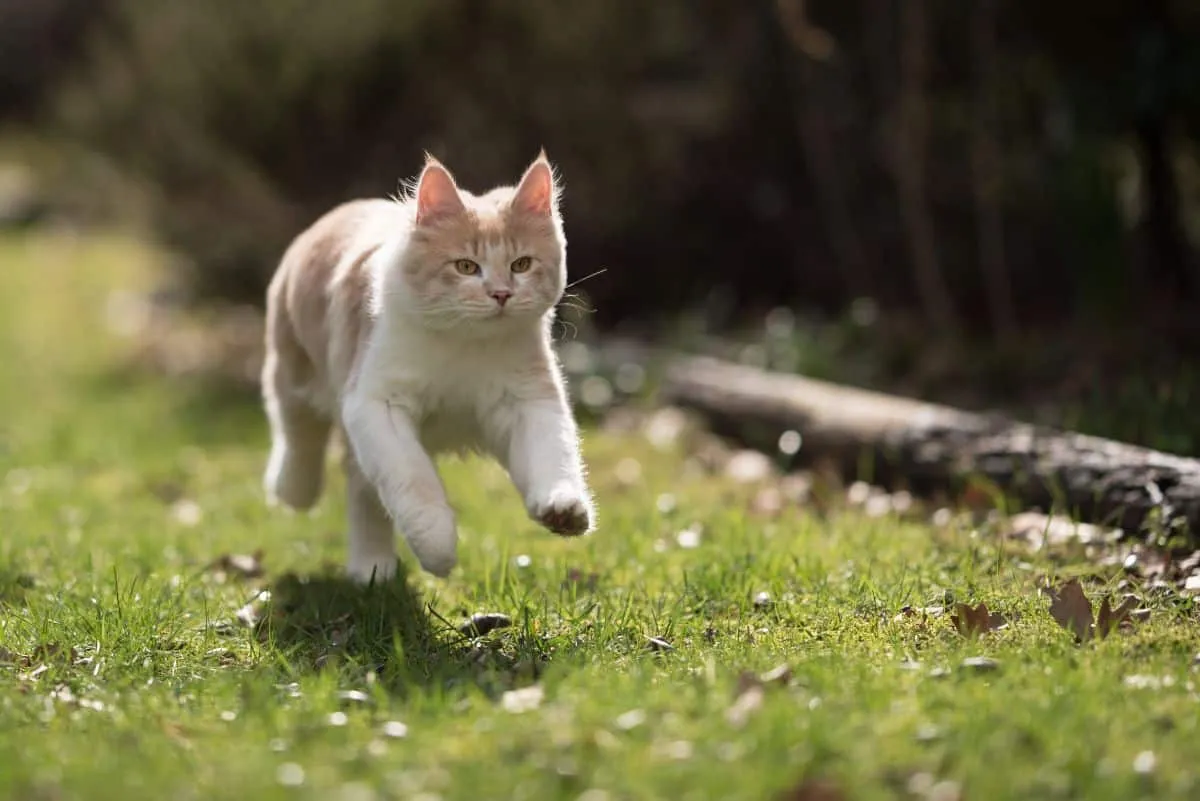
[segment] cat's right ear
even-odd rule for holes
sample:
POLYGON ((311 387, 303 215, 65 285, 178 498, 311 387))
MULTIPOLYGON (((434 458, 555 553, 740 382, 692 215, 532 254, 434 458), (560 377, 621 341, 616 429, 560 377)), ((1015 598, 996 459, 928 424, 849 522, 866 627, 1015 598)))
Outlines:
POLYGON ((427 157, 427 161, 418 181, 416 192, 416 224, 421 225, 437 221, 463 212, 465 208, 453 177, 445 167, 431 157, 427 157))

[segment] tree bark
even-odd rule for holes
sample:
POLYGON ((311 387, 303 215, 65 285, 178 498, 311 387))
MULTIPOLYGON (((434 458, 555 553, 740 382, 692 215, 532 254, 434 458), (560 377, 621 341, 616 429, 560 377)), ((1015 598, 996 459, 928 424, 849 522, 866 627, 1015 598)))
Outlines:
POLYGON ((927 206, 925 182, 925 152, 928 124, 928 111, 926 99, 927 53, 929 46, 927 0, 904 0, 900 5, 899 29, 900 69, 895 159, 892 166, 896 177, 901 218, 907 233, 917 291, 926 315, 941 334, 949 337, 960 333, 961 324, 939 261, 932 217, 927 206))
POLYGON ((849 291, 860 296, 870 294, 872 285, 871 276, 852 220, 843 181, 838 168, 839 161, 820 101, 818 63, 829 59, 833 52, 833 42, 827 33, 814 27, 807 19, 804 0, 776 0, 777 12, 786 37, 795 51, 797 80, 802 96, 793 100, 793 116, 820 210, 826 226, 832 248, 849 291))
POLYGON ((975 55, 975 91, 972 136, 972 155, 979 262, 987 289, 989 309, 995 336, 1002 341, 1010 341, 1017 331, 1011 284, 1005 257, 1002 203, 1002 155, 999 140, 997 20, 1000 0, 977 0, 972 18, 972 39, 975 55))
POLYGON ((984 479, 1023 506, 1074 514, 1086 521, 1118 527, 1128 533, 1138 533, 1156 521, 1200 532, 1200 462, 1102 438, 1026 424, 1000 416, 974 413, 935 404, 848 387, 792 375, 772 373, 711 358, 675 356, 668 359, 660 390, 665 401, 700 412, 718 433, 734 437, 749 445, 773 449, 780 433, 791 428, 802 436, 801 463, 834 463, 847 477, 862 478, 886 486, 903 486, 920 495, 957 491, 973 480, 984 479), (870 464, 872 475, 860 475, 864 464, 870 464))

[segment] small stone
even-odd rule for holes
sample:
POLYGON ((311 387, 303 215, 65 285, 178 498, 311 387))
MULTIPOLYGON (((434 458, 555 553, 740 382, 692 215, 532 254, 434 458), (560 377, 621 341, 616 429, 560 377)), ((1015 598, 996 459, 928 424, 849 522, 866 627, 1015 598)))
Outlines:
POLYGON ((1141 775, 1146 775, 1152 773, 1155 769, 1157 760, 1154 752, 1148 750, 1138 753, 1133 762, 1133 771, 1141 775))
POLYGON ((408 726, 402 722, 393 720, 385 722, 381 728, 381 731, 384 736, 394 739, 401 739, 406 737, 408 732, 408 726))
POLYGON ((768 685, 773 684, 787 685, 792 681, 793 673, 791 666, 785 663, 778 666, 762 674, 758 679, 763 683, 768 685))
POLYGON ((857 506, 864 504, 871 495, 871 489, 870 485, 862 481, 855 481, 848 489, 846 495, 846 499, 849 504, 857 506))
POLYGON ((769 592, 761 591, 754 596, 753 603, 754 607, 758 609, 764 609, 769 608, 772 604, 772 598, 769 592))
POLYGON ((934 785, 936 780, 934 776, 927 772, 917 772, 910 776, 907 783, 907 789, 912 795, 919 796, 926 796, 934 785))
POLYGON ((339 711, 329 714, 328 721, 331 726, 337 727, 341 727, 346 725, 348 721, 348 716, 343 712, 339 711))
POLYGON ((780 452, 785 455, 792 456, 799 452, 802 445, 802 437, 800 433, 794 430, 787 430, 780 435, 777 446, 780 452))
POLYGON ((518 714, 533 710, 539 707, 544 697, 544 689, 537 684, 520 689, 507 691, 502 695, 501 702, 502 707, 507 711, 514 714, 518 714))
POLYGON ((769 477, 772 471, 772 462, 765 454, 753 450, 745 449, 737 452, 730 458, 725 468, 726 476, 737 483, 748 484, 764 480, 769 477))
POLYGON ((961 664, 962 668, 978 672, 992 672, 999 669, 1000 665, 998 661, 988 657, 977 656, 965 658, 961 664))
POLYGON ((941 730, 932 725, 923 725, 916 730, 915 738, 918 742, 927 743, 935 741, 941 738, 941 730))
POLYGON ((280 784, 285 786, 294 787, 302 785, 305 779, 305 770, 298 764, 290 762, 279 766, 277 770, 277 780, 280 784))
POLYGON ((864 513, 869 517, 875 518, 886 516, 892 512, 892 502, 890 496, 883 494, 873 494, 863 503, 864 513))
POLYGON ((222 721, 229 722, 236 720, 237 716, 236 712, 228 710, 220 712, 220 717, 222 721))
POLYGON ((947 780, 943 780, 933 785, 929 790, 926 796, 926 801, 959 801, 961 798, 961 787, 955 782, 947 780))
POLYGON ((642 474, 641 463, 631 457, 625 457, 618 462, 614 469, 615 474, 619 483, 627 486, 631 486, 637 484, 641 478, 642 474))
POLYGON ((643 724, 646 718, 646 713, 641 709, 634 709, 622 714, 616 718, 615 725, 623 731, 627 731, 637 727, 643 724))
POLYGON ((185 526, 192 527, 198 524, 201 520, 203 515, 201 508, 195 501, 188 499, 182 499, 175 502, 171 508, 171 512, 175 519, 181 524, 185 526))
POLYGON ((458 627, 458 631, 466 636, 475 637, 483 636, 495 630, 510 627, 513 619, 502 613, 480 613, 474 615, 467 621, 458 627))

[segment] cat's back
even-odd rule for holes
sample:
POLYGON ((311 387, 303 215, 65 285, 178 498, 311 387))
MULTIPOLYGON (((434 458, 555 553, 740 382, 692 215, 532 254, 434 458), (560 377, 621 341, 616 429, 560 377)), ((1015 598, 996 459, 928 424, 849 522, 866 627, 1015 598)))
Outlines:
POLYGON ((331 390, 334 395, 345 381, 357 356, 357 347, 370 323, 368 312, 372 283, 368 260, 403 223, 403 208, 392 200, 364 199, 346 202, 329 210, 295 238, 286 250, 268 291, 268 345, 298 364, 297 374, 305 373, 312 390, 331 390))

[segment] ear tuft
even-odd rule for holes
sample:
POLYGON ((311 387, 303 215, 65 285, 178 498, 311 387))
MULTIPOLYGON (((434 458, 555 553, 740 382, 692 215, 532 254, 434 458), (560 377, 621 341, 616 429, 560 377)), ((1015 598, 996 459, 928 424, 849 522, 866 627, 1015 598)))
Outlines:
POLYGON ((558 197, 560 189, 555 178, 553 167, 542 148, 536 158, 525 172, 514 195, 513 206, 521 211, 540 216, 552 216, 557 209, 558 197))
POLYGON ((416 222, 419 226, 460 213, 465 209, 454 179, 447 169, 431 155, 426 153, 426 162, 417 184, 416 193, 416 222))

